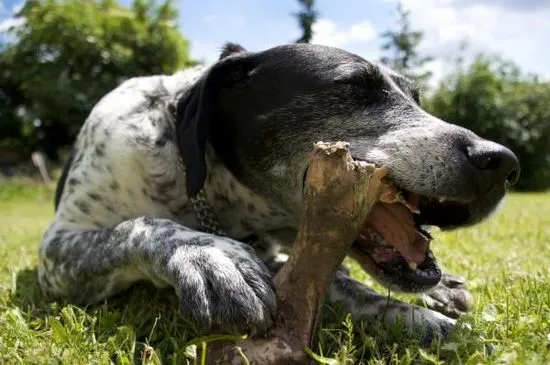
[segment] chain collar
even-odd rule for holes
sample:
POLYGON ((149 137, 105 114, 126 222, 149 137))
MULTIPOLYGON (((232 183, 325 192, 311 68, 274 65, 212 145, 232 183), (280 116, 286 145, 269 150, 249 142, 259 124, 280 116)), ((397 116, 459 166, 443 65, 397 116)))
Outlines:
POLYGON ((201 231, 221 236, 226 236, 226 233, 220 228, 218 219, 212 208, 208 202, 205 194, 202 189, 196 196, 190 199, 194 212, 200 227, 201 231))

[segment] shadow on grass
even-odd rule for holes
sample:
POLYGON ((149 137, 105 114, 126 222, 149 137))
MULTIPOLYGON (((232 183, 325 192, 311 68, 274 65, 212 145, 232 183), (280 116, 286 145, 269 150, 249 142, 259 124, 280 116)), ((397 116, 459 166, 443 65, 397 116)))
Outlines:
POLYGON ((137 361, 158 358, 161 362, 180 363, 185 355, 185 344, 197 335, 197 330, 192 324, 187 322, 179 315, 177 298, 173 290, 156 288, 148 283, 138 283, 133 287, 99 304, 87 306, 78 306, 63 301, 51 302, 47 301, 42 294, 38 282, 37 269, 24 269, 17 273, 15 290, 12 294, 9 305, 18 308, 40 324, 35 330, 39 331, 48 330, 52 320, 59 320, 61 325, 70 327, 73 322, 81 324, 82 335, 88 336, 92 332, 98 342, 118 341, 121 330, 131 334, 132 345, 126 348, 134 353, 130 356, 137 361))

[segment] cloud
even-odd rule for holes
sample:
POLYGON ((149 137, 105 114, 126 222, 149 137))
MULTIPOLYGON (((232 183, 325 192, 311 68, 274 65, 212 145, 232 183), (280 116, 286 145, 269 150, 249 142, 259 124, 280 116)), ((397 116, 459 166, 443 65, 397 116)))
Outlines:
POLYGON ((23 7, 25 3, 25 1, 21 1, 20 3, 17 3, 13 5, 12 9, 12 13, 15 14, 19 12, 23 7))
POLYGON ((411 11, 411 20, 413 28, 422 30, 425 34, 420 50, 443 61, 438 71, 442 76, 452 70, 453 65, 450 61, 459 54, 460 44, 465 41, 468 47, 463 55, 467 61, 472 59, 475 54, 480 53, 502 55, 505 59, 512 60, 528 72, 534 72, 544 77, 550 77, 550 71, 546 60, 550 59, 550 48, 544 46, 550 37, 550 2, 530 0, 524 2, 485 0, 403 0, 404 7, 411 11), (523 3, 519 12, 519 3, 523 3))
POLYGON ((522 11, 530 11, 538 9, 546 8, 550 7, 550 3, 546 0, 481 0, 451 0, 451 4, 456 7, 469 6, 478 4, 495 6, 517 10, 522 11))
MULTIPOLYGON (((16 28, 21 26, 25 23, 25 19, 21 17, 17 18, 13 16, 20 11, 24 5, 24 1, 20 1, 22 2, 17 3, 12 6, 10 15, 6 14, 4 15, 8 16, 4 19, 0 20, 0 33, 4 33, 12 28, 16 28)), ((8 9, 2 4, 0 4, 0 18, 3 13, 9 13, 8 9)))
POLYGON ((25 23, 25 19, 23 18, 17 18, 9 17, 11 18, 7 18, 0 22, 0 32, 5 32, 12 28, 15 28, 21 26, 25 23))
POLYGON ((313 37, 311 43, 337 47, 343 47, 352 44, 371 41, 377 36, 377 32, 370 22, 364 21, 345 27, 340 26, 335 22, 329 19, 319 19, 313 26, 313 37))

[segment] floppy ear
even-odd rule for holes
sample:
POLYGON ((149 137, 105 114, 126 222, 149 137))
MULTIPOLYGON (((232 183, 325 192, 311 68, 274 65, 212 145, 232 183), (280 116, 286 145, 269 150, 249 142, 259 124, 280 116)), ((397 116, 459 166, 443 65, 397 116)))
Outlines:
POLYGON ((178 102, 176 116, 176 135, 178 147, 186 169, 186 186, 188 197, 195 197, 203 186, 206 178, 207 168, 205 155, 207 142, 212 142, 211 131, 215 128, 215 134, 220 135, 213 144, 216 153, 224 155, 225 159, 230 158, 231 135, 226 134, 227 128, 219 109, 219 95, 222 87, 235 78, 235 73, 242 73, 242 68, 238 66, 243 63, 246 53, 243 48, 239 46, 239 52, 228 51, 225 57, 212 66, 178 102))
POLYGON ((245 53, 247 52, 245 48, 238 44, 228 42, 230 43, 226 43, 222 49, 222 51, 219 60, 221 60, 231 55, 234 55, 238 53, 245 53))

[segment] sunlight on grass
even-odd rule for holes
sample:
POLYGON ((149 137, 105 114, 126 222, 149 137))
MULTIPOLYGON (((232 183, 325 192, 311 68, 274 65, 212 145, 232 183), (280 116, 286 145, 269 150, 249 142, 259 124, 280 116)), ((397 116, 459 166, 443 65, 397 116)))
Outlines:
MULTIPOLYGON (((474 311, 461 320, 473 329, 459 329, 445 342, 423 350, 414 342, 403 338, 397 329, 392 334, 375 326, 351 323, 344 312, 325 317, 311 351, 320 363, 341 364, 418 364, 456 363, 461 364, 542 364, 550 362, 550 194, 512 194, 501 210, 487 221, 475 227, 447 233, 435 232, 434 252, 448 271, 465 276, 476 299, 474 311)), ((192 325, 183 321, 176 311, 177 301, 172 291, 156 289, 147 285, 140 285, 98 306, 87 308, 57 303, 45 303, 40 294, 36 278, 37 249, 40 238, 53 213, 53 188, 26 181, 0 183, 0 364, 37 364, 54 363, 71 364, 194 363, 195 350, 204 339, 198 339, 192 325)), ((353 265, 353 275, 383 291, 379 286, 353 265)), ((413 301, 412 296, 398 295, 402 300, 413 301)))

